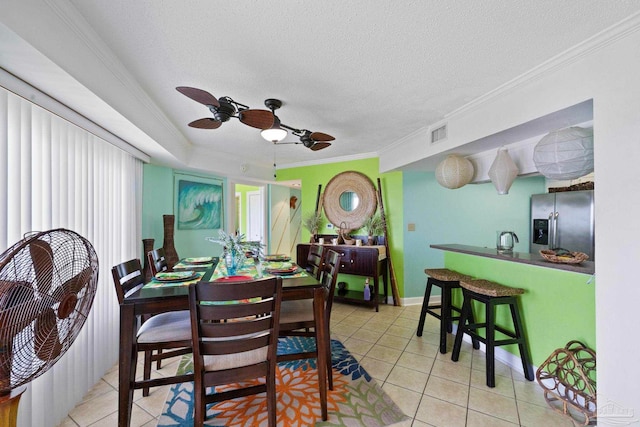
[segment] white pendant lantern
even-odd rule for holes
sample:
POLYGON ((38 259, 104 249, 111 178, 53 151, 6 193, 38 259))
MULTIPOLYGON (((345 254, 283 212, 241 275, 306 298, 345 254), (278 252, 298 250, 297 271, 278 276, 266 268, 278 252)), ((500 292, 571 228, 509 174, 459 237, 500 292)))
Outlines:
POLYGON ((577 127, 570 127, 549 133, 541 139, 534 149, 533 160, 539 172, 547 178, 562 180, 576 179, 594 171, 593 130, 577 127))
POLYGON ((489 170, 488 174, 492 182, 501 196, 507 194, 514 180, 518 176, 519 169, 510 156, 507 149, 502 146, 498 151, 496 157, 489 170))
POLYGON ((437 166, 435 173, 436 179, 441 186, 451 189, 457 189, 467 184, 472 180, 474 173, 474 168, 472 163, 467 159, 459 155, 451 154, 437 166))

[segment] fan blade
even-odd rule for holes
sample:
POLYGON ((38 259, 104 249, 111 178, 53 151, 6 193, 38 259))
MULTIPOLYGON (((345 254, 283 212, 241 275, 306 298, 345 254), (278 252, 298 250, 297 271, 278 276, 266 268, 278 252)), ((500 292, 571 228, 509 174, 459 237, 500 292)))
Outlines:
POLYGON ((43 294, 48 294, 52 284, 53 270, 53 252, 50 245, 45 241, 36 239, 29 244, 29 248, 36 279, 38 291, 43 294))
POLYGON ((332 144, 331 143, 325 142, 320 142, 316 143, 312 146, 309 148, 313 151, 317 151, 328 147, 332 144))
POLYGON ((188 97, 196 101, 205 105, 212 105, 218 108, 220 105, 217 99, 213 95, 206 91, 200 89, 189 87, 176 87, 176 90, 188 97))
POLYGON ((324 133, 318 132, 314 132, 310 134, 311 139, 315 140, 316 141, 332 141, 336 139, 332 136, 324 133))
MULTIPOLYGON (((11 320, 11 327, 5 330, 17 334, 34 321, 38 314, 34 303, 35 299, 35 294, 32 283, 27 281, 0 281, 0 325, 8 325, 11 320)), ((0 337, 0 345, 11 343, 13 337, 0 337)))
POLYGON ((203 118, 191 122, 188 124, 190 127, 202 129, 216 129, 220 127, 222 123, 223 122, 210 118, 203 118))
POLYGON ((49 361, 56 358, 61 354, 62 348, 62 344, 60 343, 57 325, 57 318, 55 312, 52 308, 48 308, 41 312, 35 322, 34 335, 34 350, 39 359, 43 361, 49 361))
POLYGON ((255 110, 249 109, 240 111, 239 116, 239 120, 244 124, 255 128, 262 129, 268 129, 273 125, 274 121, 274 115, 271 111, 265 110, 255 110))

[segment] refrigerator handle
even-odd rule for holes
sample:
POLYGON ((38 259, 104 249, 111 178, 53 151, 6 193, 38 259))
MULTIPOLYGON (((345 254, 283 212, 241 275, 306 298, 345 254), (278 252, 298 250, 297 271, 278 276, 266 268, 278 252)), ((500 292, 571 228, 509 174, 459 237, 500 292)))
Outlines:
POLYGON ((558 247, 557 237, 558 219, 559 213, 555 211, 553 221, 553 230, 554 228, 553 237, 553 249, 559 248, 558 247))
POLYGON ((554 231, 554 222, 553 218, 554 212, 550 212, 548 216, 548 249, 553 249, 554 231))

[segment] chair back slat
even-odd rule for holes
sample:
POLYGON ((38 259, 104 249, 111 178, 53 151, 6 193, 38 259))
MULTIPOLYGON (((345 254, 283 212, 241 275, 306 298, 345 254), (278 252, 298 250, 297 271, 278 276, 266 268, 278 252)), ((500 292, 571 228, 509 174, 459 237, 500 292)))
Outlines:
POLYGON ((269 345, 271 338, 268 334, 257 336, 258 337, 239 340, 215 341, 204 341, 201 345, 202 352, 208 355, 224 355, 245 352, 265 347, 269 345))
POLYGON ((230 328, 226 325, 224 320, 211 322, 212 321, 201 321, 200 323, 201 333, 203 338, 222 338, 231 336, 255 334, 265 330, 269 328, 269 325, 272 320, 270 314, 257 317, 254 314, 253 319, 239 322, 236 321, 233 328, 230 328))
POLYGON ((254 315, 259 312, 266 313, 270 312, 272 303, 269 298, 266 298, 258 300, 252 298, 245 304, 236 304, 231 301, 220 302, 217 306, 213 306, 205 304, 199 306, 201 318, 205 318, 214 321, 219 321, 228 319, 245 317, 254 315))
MULTIPOLYGON (((272 287, 268 280, 248 280, 229 283, 215 282, 208 282, 213 286, 205 286, 199 287, 199 296, 201 301, 214 300, 219 302, 224 301, 236 301, 240 299, 249 299, 258 296, 265 296, 270 295, 272 287), (243 286, 247 283, 251 283, 251 286, 243 286)), ((223 306, 219 305, 217 307, 221 308, 223 306)))

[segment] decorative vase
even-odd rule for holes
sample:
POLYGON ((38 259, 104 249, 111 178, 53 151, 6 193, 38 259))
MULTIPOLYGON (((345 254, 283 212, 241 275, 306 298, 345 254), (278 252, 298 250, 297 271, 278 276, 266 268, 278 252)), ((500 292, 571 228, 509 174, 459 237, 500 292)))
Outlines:
POLYGON ((367 238, 367 245, 372 246, 374 245, 374 237, 370 235, 367 238))
POLYGON ((174 245, 174 229, 175 215, 163 215, 164 231, 164 235, 163 248, 165 252, 165 259, 167 263, 168 268, 171 270, 175 264, 179 261, 178 255, 174 245))
POLYGON ((240 268, 241 268, 246 257, 244 253, 232 250, 227 250, 224 254, 225 265, 227 273, 227 276, 235 276, 240 268))
POLYGON ((149 263, 148 257, 148 253, 153 250, 154 239, 150 238, 145 238, 147 239, 142 239, 143 245, 143 254, 144 258, 143 265, 143 272, 144 282, 147 283, 151 280, 151 269, 149 263))
POLYGON ((310 243, 317 243, 317 234, 312 233, 310 237, 310 243))

